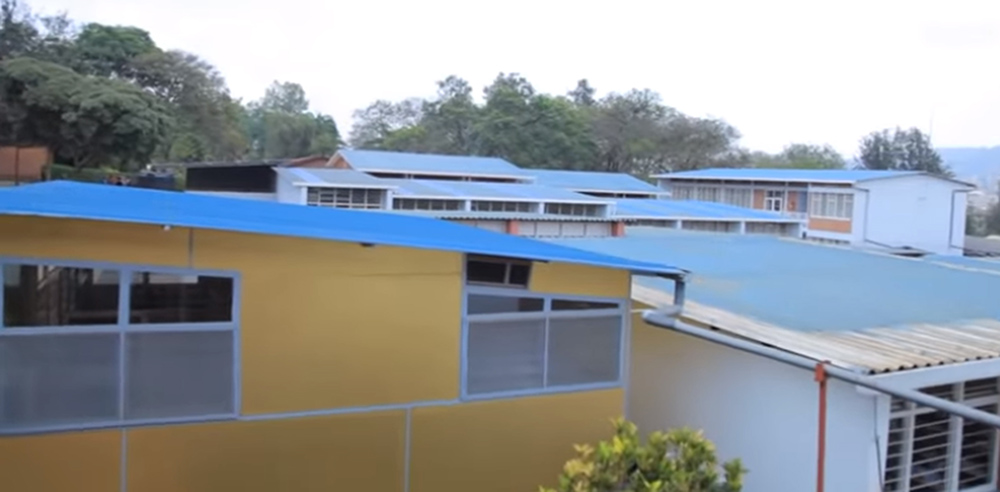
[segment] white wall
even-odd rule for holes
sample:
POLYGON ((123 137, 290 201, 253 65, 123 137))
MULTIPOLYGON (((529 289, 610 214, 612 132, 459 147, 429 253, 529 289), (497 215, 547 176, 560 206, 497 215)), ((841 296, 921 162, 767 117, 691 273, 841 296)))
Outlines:
MULTIPOLYGON (((811 372, 662 329, 650 327, 637 318, 633 322, 631 372, 628 393, 628 417, 637 423, 643 432, 686 426, 704 430, 706 436, 716 444, 721 461, 739 457, 750 471, 745 480, 744 492, 815 491, 817 465, 818 387, 811 372)), ((859 392, 854 386, 830 379, 828 390, 826 485, 827 492, 875 492, 879 490, 879 456, 885 457, 885 437, 888 425, 888 397, 859 392)))
POLYGON ((281 174, 276 173, 277 174, 276 191, 277 201, 284 203, 304 205, 306 204, 306 191, 304 187, 295 186, 293 183, 286 179, 282 179, 281 174))
POLYGON ((895 247, 909 246, 930 251, 939 254, 960 254, 964 243, 964 232, 966 209, 965 192, 957 192, 961 187, 953 182, 927 176, 913 176, 888 179, 880 179, 862 182, 857 185, 858 189, 867 190, 867 206, 859 210, 861 220, 857 222, 863 240, 895 247))
POLYGON ((259 193, 237 192, 226 192, 204 191, 186 191, 187 193, 230 198, 235 198, 256 200, 263 201, 274 201, 277 199, 275 193, 259 193))

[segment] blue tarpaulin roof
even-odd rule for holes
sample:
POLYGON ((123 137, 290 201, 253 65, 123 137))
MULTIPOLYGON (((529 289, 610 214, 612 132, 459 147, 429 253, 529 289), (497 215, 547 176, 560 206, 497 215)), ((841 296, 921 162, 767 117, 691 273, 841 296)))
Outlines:
POLYGON ((656 175, 652 177, 666 179, 723 179, 746 180, 787 181, 853 183, 866 180, 887 178, 922 174, 914 171, 874 170, 800 169, 730 168, 713 168, 656 175))
POLYGON ((657 193, 665 194, 666 191, 626 173, 619 173, 584 171, 559 170, 526 169, 524 170, 536 177, 535 183, 542 185, 574 190, 621 192, 657 193))
POLYGON ((492 157, 483 157, 425 154, 382 151, 345 149, 338 152, 353 169, 361 171, 384 171, 406 173, 452 174, 468 176, 473 175, 506 176, 530 178, 530 174, 513 164, 503 159, 492 157))
MULTIPOLYGON (((985 268, 972 269, 933 260, 903 258, 768 236, 695 233, 658 228, 628 228, 626 238, 613 238, 552 240, 560 244, 641 261, 658 261, 667 258, 693 271, 688 280, 687 297, 693 301, 794 330, 805 332, 857 330, 869 327, 907 325, 917 323, 944 323, 977 318, 1000 319, 1000 275, 985 268)), ((670 292, 673 284, 641 278, 638 284, 670 292)))
POLYGON ((36 216, 176 226, 294 237, 429 249, 588 265, 629 270, 637 273, 676 275, 684 271, 654 262, 635 261, 510 235, 497 233, 434 219, 395 214, 323 208, 193 194, 61 181, 55 181, 0 190, 0 215, 36 216))

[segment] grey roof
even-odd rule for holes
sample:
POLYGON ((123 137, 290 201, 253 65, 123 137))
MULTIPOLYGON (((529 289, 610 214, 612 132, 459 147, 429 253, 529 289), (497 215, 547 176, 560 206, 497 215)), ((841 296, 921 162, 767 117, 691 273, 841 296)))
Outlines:
POLYGON ((476 199, 489 199, 527 201, 539 202, 546 201, 596 203, 614 203, 611 199, 593 197, 563 189, 531 184, 425 180, 403 179, 383 179, 379 181, 395 186, 397 196, 404 198, 408 196, 421 197, 445 197, 459 199, 471 198, 476 199))
POLYGON ((513 164, 501 158, 489 157, 444 155, 366 150, 343 149, 338 152, 353 169, 364 171, 384 171, 406 173, 444 174, 470 176, 478 175, 485 176, 506 176, 530 179, 530 174, 513 164))
POLYGON ((665 194, 667 191, 626 173, 597 172, 589 171, 526 169, 530 173, 536 177, 535 183, 548 186, 574 190, 660 194, 665 194))

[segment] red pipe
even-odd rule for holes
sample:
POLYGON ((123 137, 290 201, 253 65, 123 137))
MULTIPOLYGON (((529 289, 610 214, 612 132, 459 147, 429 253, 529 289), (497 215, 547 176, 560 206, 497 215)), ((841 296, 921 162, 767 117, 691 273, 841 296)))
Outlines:
POLYGON ((825 362, 816 363, 815 370, 815 379, 819 384, 819 409, 818 413, 819 417, 818 428, 817 479, 816 492, 824 492, 825 486, 825 461, 826 439, 827 403, 827 374, 825 368, 825 362))

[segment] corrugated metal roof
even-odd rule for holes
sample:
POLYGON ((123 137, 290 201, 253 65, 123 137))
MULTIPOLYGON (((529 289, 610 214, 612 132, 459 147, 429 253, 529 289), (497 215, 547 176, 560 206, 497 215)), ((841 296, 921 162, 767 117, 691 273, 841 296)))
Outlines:
POLYGON ((801 222, 800 218, 796 219, 772 212, 757 210, 720 203, 689 200, 638 199, 616 199, 615 217, 642 219, 669 218, 698 218, 703 219, 708 218, 730 220, 752 220, 776 222, 801 222))
POLYGON ((571 202, 614 203, 609 199, 592 197, 567 190, 531 184, 475 182, 399 179, 383 179, 379 181, 396 187, 396 195, 402 197, 449 197, 459 199, 471 198, 476 199, 493 199, 525 201, 548 201, 571 202))
POLYGON ((542 185, 574 190, 621 192, 666 193, 664 190, 626 173, 619 173, 559 170, 525 169, 525 171, 535 176, 535 183, 542 185))
POLYGON ((427 173, 472 176, 478 175, 491 176, 506 176, 530 178, 530 174, 513 164, 501 158, 408 153, 383 151, 345 149, 338 152, 353 169, 364 171, 384 171, 408 173, 427 173))
POLYGON ((392 185, 360 171, 339 169, 292 168, 277 167, 273 169, 279 177, 293 183, 305 183, 317 185, 344 185, 354 187, 366 187, 383 189, 392 187, 392 185))
POLYGON ((682 270, 658 264, 634 261, 510 235, 496 233, 439 220, 395 214, 313 207, 126 187, 54 181, 0 190, 0 215, 53 217, 199 228, 249 233, 397 246, 581 264, 630 270, 645 273, 678 275, 682 270))
MULTIPOLYGON (((578 239, 554 239, 561 244, 648 262, 667 257, 695 273, 689 276, 687 295, 692 304, 684 310, 695 319, 715 320, 722 329, 804 355, 879 372, 1000 356, 1000 302, 996 301, 1000 286, 1000 273, 984 270, 975 270, 939 262, 864 252, 767 236, 707 234, 651 228, 632 228, 626 238, 578 239)), ((642 291, 658 293, 665 299, 672 291, 672 283, 649 279, 635 279, 634 293, 642 291)))
POLYGON ((793 169, 732 168, 731 168, 713 168, 654 175, 653 178, 668 179, 721 179, 744 180, 779 181, 820 182, 853 183, 866 180, 887 178, 923 174, 913 171, 874 170, 793 169))

